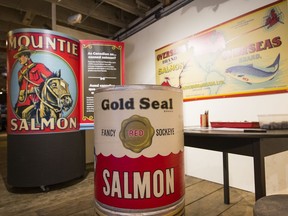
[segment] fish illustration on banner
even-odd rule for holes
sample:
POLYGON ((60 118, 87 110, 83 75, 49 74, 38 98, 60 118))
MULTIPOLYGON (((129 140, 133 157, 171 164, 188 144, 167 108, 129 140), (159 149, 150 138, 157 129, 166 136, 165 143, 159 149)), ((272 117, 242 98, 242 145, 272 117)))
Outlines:
POLYGON ((232 77, 238 80, 249 83, 259 83, 268 81, 274 78, 274 77, 278 71, 279 67, 280 55, 279 53, 273 64, 265 68, 258 68, 251 65, 242 66, 242 65, 237 66, 233 66, 226 69, 226 73, 232 77))

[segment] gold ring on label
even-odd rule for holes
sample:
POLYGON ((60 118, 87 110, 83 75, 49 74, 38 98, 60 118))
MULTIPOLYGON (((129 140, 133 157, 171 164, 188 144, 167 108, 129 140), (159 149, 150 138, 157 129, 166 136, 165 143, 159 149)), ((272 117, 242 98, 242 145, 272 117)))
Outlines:
POLYGON ((140 153, 143 149, 148 148, 152 143, 152 139, 154 135, 155 131, 150 122, 148 118, 137 115, 134 115, 127 119, 122 121, 121 125, 121 129, 119 134, 120 140, 121 140, 124 147, 136 153, 140 153))

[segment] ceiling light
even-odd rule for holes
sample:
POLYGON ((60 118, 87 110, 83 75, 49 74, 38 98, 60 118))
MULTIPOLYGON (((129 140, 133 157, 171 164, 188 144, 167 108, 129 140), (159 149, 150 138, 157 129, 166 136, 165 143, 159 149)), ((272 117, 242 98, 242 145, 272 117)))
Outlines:
POLYGON ((82 18, 82 14, 77 14, 73 15, 69 17, 68 16, 67 22, 72 25, 76 24, 81 23, 82 18))

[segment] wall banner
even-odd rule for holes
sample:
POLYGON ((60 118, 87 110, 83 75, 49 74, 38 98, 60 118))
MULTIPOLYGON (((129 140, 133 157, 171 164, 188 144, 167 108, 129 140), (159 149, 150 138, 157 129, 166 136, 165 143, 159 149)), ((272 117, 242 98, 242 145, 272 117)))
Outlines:
POLYGON ((80 40, 80 49, 81 61, 80 68, 81 72, 80 83, 80 129, 94 129, 94 93, 97 88, 105 87, 113 85, 124 85, 124 43, 115 41, 91 40, 80 40))
POLYGON ((288 13, 286 0, 273 3, 204 31, 179 41, 158 49, 155 51, 156 71, 156 83, 160 85, 169 85, 182 88, 183 92, 184 101, 225 97, 247 96, 252 95, 287 92, 288 88, 288 73, 287 40, 288 30, 287 21, 288 13))
POLYGON ((32 134, 52 132, 66 132, 79 130, 78 91, 79 63, 79 41, 64 34, 48 30, 40 29, 16 29, 8 33, 7 58, 7 134, 32 134))

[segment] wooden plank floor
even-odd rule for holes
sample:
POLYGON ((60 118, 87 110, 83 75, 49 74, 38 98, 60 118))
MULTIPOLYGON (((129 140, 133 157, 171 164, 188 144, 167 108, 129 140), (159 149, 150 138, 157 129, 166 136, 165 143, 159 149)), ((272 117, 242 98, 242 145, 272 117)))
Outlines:
MULTIPOLYGON (((71 181, 57 185, 50 186, 49 192, 44 192, 39 188, 27 188, 23 189, 17 188, 12 188, 7 185, 7 147, 5 134, 0 135, 0 216, 87 216, 94 215, 94 193, 93 170, 93 165, 87 166, 87 174, 84 178, 71 181)), ((233 188, 230 189, 230 194, 231 204, 227 205, 223 203, 223 185, 207 181, 186 175, 185 180, 186 191, 185 196, 185 215, 192 216, 253 216, 253 207, 255 203, 254 198, 254 194, 249 192, 233 188)))

